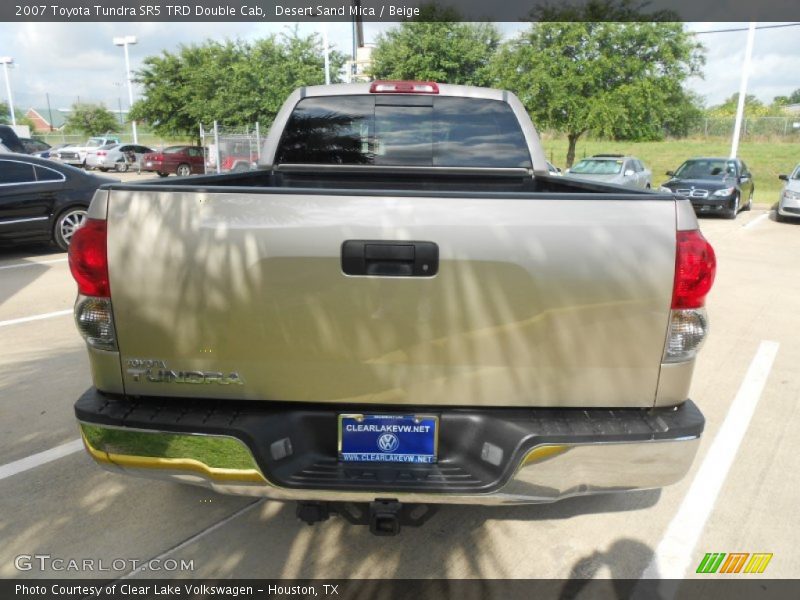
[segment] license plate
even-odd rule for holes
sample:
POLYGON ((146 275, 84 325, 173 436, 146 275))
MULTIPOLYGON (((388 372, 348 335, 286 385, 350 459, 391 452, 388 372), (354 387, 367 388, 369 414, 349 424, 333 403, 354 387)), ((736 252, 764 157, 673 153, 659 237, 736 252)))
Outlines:
POLYGON ((438 417, 433 415, 390 415, 368 414, 343 414, 339 416, 338 436, 339 460, 345 462, 435 463, 437 459, 438 445, 438 417))
POLYGON ((147 167, 151 167, 152 166, 152 162, 149 162, 149 160, 146 164, 147 167))

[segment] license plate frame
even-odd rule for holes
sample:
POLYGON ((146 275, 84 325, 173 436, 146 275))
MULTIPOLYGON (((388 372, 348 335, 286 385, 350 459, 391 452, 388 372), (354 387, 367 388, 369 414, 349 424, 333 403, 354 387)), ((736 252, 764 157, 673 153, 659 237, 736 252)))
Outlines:
POLYGON ((434 414, 413 414, 343 413, 338 415, 337 424, 337 451, 339 461, 345 463, 364 462, 368 463, 417 464, 434 464, 438 462, 439 416, 434 414))

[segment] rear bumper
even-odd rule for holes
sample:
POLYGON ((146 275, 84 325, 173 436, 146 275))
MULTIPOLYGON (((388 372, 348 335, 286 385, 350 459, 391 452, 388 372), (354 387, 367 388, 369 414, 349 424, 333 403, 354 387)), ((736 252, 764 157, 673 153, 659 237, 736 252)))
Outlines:
MULTIPOLYGON (((434 465, 339 463, 336 458, 337 415, 354 408, 276 403, 197 401, 111 397, 90 389, 76 403, 75 410, 89 455, 105 468, 130 474, 204 485, 220 492, 265 497, 281 500, 370 501, 378 497, 393 497, 402 502, 484 504, 548 502, 575 495, 660 487, 679 481, 692 465, 704 424, 703 416, 691 400, 675 408, 602 410, 554 409, 474 409, 460 408, 432 411, 440 415, 439 462, 434 465)), ((392 413, 392 407, 370 407, 370 412, 392 413)))
POLYGON ((159 161, 142 161, 141 166, 141 170, 144 171, 159 172, 163 172, 164 167, 164 163, 159 161))

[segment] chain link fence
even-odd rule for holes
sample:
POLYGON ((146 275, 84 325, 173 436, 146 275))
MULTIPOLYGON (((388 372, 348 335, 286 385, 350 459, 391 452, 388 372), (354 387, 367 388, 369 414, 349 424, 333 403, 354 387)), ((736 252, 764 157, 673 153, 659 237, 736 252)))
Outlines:
MULTIPOLYGON (((51 146, 56 146, 65 144, 76 145, 82 145, 91 137, 83 134, 68 134, 58 131, 46 133, 32 132, 32 138, 43 141, 51 146)), ((144 133, 138 134, 138 143, 142 145, 155 149, 160 149, 171 145, 184 144, 182 143, 190 144, 195 142, 189 139, 165 139, 156 135, 144 133)), ((108 136, 113 136, 119 138, 121 143, 125 144, 134 143, 131 133, 112 133, 108 136)), ((98 134, 98 137, 106 134, 98 134)))
POLYGON ((208 149, 206 167, 206 173, 217 173, 246 171, 256 168, 261 155, 262 140, 259 123, 242 127, 228 127, 220 126, 215 121, 211 127, 206 127, 201 124, 199 128, 199 134, 202 145, 208 149))
MULTIPOLYGON (((760 137, 779 138, 784 138, 792 140, 800 140, 800 114, 792 116, 745 118, 742 123, 742 138, 756 138, 760 137)), ((697 120, 689 129, 689 137, 726 137, 730 138, 733 134, 735 122, 734 117, 705 117, 697 120)))
MULTIPOLYGON (((752 141, 767 141, 772 140, 786 142, 800 142, 800 114, 776 117, 756 117, 743 119, 740 139, 752 141)), ((735 117, 701 117, 690 124, 685 136, 670 135, 668 131, 665 136, 669 139, 694 139, 713 138, 729 140, 733 137, 735 122, 735 117)), ((539 133, 546 138, 557 139, 564 137, 563 133, 554 130, 544 129, 539 133)), ((607 139, 593 136, 590 131, 581 139, 607 139)))

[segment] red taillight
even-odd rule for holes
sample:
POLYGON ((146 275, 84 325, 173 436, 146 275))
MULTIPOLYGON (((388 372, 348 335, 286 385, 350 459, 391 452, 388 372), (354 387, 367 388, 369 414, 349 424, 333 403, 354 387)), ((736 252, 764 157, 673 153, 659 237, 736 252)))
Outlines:
POLYGON ((439 89, 438 84, 434 82, 412 81, 374 81, 370 87, 370 93, 408 93, 431 94, 439 94, 439 89))
POLYGON ((107 152, 103 151, 97 151, 96 154, 98 156, 106 156, 107 154, 107 152))
POLYGON ((704 306, 706 294, 710 291, 715 277, 716 267, 716 260, 714 251, 712 247, 698 230, 677 232, 675 277, 673 290, 672 309, 692 309, 704 306))
POLYGON ((103 297, 110 297, 107 252, 107 224, 106 220, 87 219, 84 224, 74 233, 69 246, 69 265, 72 274, 77 283, 79 293, 86 296, 103 297))

